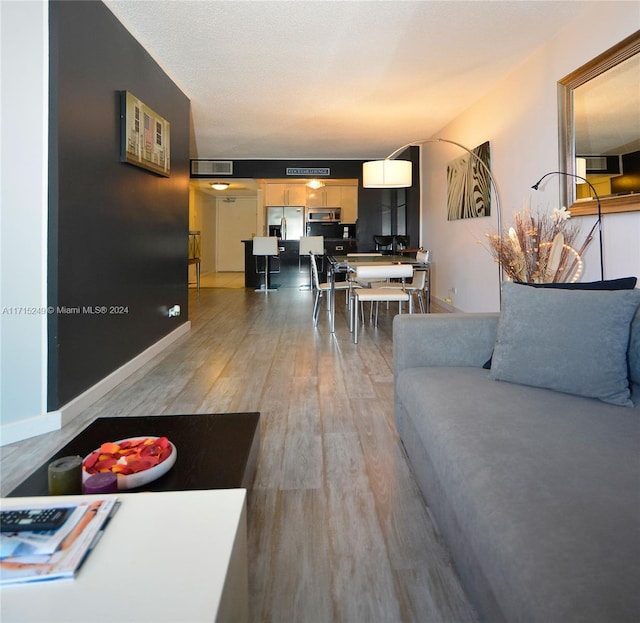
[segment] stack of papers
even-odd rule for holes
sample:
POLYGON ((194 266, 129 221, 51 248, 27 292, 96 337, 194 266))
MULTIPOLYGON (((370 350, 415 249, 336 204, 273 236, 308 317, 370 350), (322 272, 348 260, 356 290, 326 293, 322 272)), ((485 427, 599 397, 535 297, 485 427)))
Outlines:
MULTIPOLYGON (((59 508, 66 507, 73 510, 65 522, 56 530, 33 532, 35 531, 4 532, 0 533, 0 585, 74 577, 83 562, 97 543, 108 522, 119 506, 118 499, 112 498, 82 501, 75 500, 67 504, 56 502, 55 506, 59 508)), ((25 510, 46 509, 52 505, 44 502, 42 506, 29 505, 25 510)))

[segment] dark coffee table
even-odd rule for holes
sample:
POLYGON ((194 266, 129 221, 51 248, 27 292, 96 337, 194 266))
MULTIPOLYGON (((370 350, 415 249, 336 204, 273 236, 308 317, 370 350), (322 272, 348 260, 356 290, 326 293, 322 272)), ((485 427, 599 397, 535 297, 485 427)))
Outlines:
POLYGON ((156 480, 130 492, 241 488, 251 488, 254 478, 260 442, 259 427, 259 413, 233 413, 229 414, 209 414, 116 417, 98 418, 42 465, 29 477, 9 493, 9 497, 48 495, 48 464, 56 458, 72 455, 85 456, 105 442, 139 436, 166 436, 177 448, 177 461, 165 475, 156 480))

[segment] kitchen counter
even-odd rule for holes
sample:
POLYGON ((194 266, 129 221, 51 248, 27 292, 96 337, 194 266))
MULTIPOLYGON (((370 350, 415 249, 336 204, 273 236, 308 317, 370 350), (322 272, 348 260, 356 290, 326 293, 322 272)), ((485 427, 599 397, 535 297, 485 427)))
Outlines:
MULTIPOLYGON (((270 259, 270 285, 274 287, 298 287, 310 284, 310 276, 308 258, 299 256, 299 240, 279 240, 278 244, 280 251, 279 256, 270 259)), ((245 246, 245 288, 258 288, 264 281, 264 259, 259 256, 253 256, 253 240, 242 240, 245 246)), ((357 251, 357 246, 355 238, 346 239, 340 238, 325 238, 325 250, 327 254, 344 254, 357 251)), ((324 261, 320 261, 318 266, 320 281, 326 280, 326 266, 324 261)))

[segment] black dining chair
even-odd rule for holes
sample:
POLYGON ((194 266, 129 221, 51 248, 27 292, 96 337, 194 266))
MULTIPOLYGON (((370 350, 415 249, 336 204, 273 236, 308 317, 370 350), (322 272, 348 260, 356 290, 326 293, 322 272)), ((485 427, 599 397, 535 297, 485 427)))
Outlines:
POLYGON ((376 251, 391 253, 393 249, 393 236, 387 235, 374 235, 374 242, 376 251))
POLYGON ((406 235, 395 235, 394 238, 394 245, 396 250, 404 250, 409 248, 410 241, 410 237, 406 235))

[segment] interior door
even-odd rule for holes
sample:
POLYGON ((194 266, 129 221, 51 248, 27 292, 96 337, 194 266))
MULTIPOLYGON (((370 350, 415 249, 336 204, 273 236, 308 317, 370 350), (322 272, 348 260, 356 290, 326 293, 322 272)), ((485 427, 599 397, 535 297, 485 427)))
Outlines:
POLYGON ((256 232, 257 214, 257 197, 236 197, 232 202, 218 197, 216 204, 216 266, 218 271, 223 272, 236 271, 240 272, 244 271, 244 246, 241 241, 251 239, 256 232))

